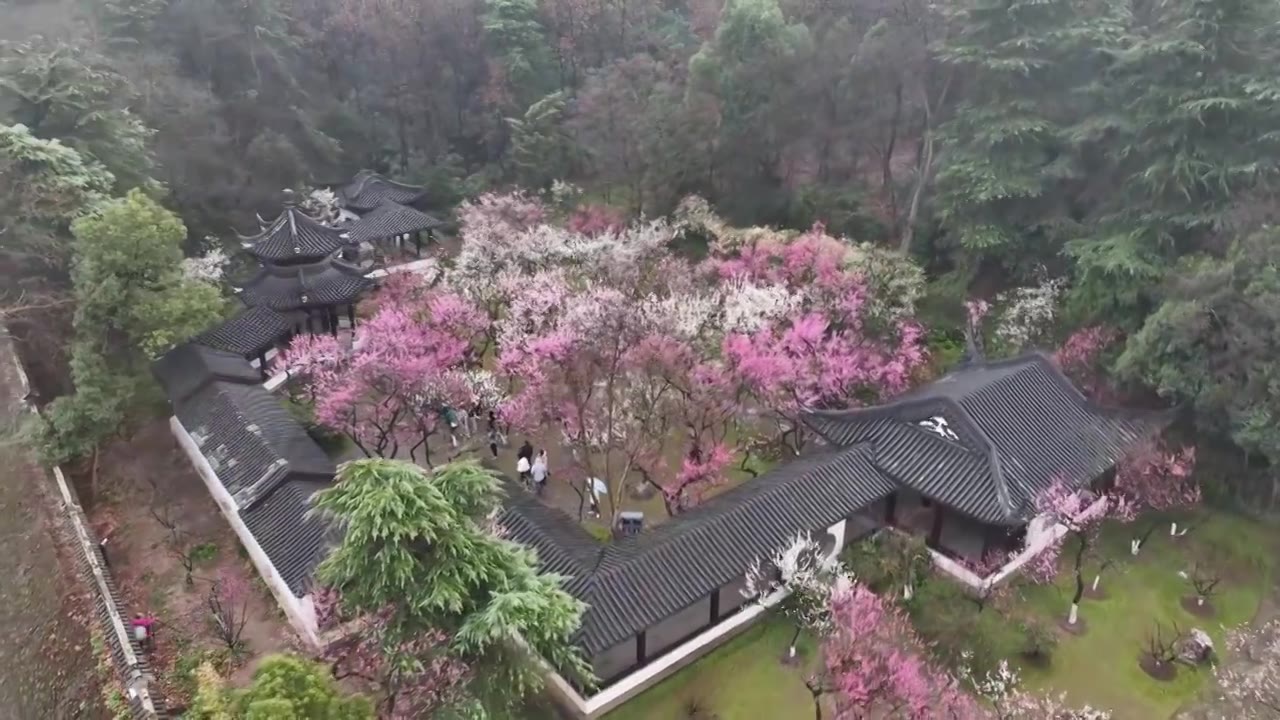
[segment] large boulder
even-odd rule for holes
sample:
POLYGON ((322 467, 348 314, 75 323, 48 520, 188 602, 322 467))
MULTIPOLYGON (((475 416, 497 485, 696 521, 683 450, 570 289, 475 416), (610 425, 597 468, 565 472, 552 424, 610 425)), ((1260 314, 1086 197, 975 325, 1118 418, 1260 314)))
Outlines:
POLYGON ((1206 632, 1198 628, 1194 628, 1183 638, 1179 641, 1176 647, 1177 656, 1179 661, 1190 665, 1199 665, 1207 663, 1211 659, 1214 649, 1212 640, 1206 632))

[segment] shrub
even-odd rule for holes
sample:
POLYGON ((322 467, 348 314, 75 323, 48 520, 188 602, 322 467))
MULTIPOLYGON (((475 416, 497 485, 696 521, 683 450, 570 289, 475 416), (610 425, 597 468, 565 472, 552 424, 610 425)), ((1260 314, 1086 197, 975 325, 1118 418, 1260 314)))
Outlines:
POLYGON ((1039 620, 1025 620, 1018 625, 1022 636, 1022 655, 1028 659, 1046 665, 1050 660, 1058 644, 1058 634, 1050 627, 1039 620))
POLYGON ((1015 655, 1021 650, 1022 638, 1017 626, 1009 622, 1000 613, 990 610, 979 612, 978 607, 959 585, 942 578, 923 585, 913 602, 909 604, 908 611, 914 626, 923 639, 930 644, 936 659, 954 671, 965 665, 978 677, 995 671, 1000 661, 1015 655))

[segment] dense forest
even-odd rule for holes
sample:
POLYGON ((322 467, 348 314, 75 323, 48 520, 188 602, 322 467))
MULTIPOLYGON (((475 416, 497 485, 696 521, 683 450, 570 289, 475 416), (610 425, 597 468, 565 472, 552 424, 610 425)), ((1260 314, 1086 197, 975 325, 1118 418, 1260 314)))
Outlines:
POLYGON ((1280 235, 1272 226, 1280 141, 1280 6, 1269 0, 173 0, 86 0, 82 3, 5 0, 0 12, 0 239, 8 320, 51 336, 29 340, 74 380, 82 400, 53 411, 55 457, 83 455, 117 427, 147 356, 210 320, 210 291, 179 272, 182 258, 208 254, 278 209, 280 190, 334 183, 365 167, 423 186, 441 213, 482 190, 515 187, 549 193, 564 180, 582 189, 584 203, 633 216, 667 215, 687 195, 703 196, 734 224, 806 229, 820 222, 830 234, 874 243, 914 258, 930 278, 920 309, 935 354, 958 351, 966 298, 988 299, 998 311, 1050 319, 1036 337, 993 337, 1009 349, 1057 342, 1076 329, 1104 327, 1111 383, 1130 396, 1153 393, 1189 409, 1187 426, 1225 462, 1223 497, 1280 503, 1280 355, 1280 235))

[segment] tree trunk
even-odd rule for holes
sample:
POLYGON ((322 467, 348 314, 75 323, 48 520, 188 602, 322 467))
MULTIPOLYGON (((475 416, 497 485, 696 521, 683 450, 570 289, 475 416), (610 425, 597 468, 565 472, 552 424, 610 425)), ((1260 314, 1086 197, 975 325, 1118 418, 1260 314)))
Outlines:
POLYGON ((899 226, 892 166, 892 160, 896 145, 902 110, 903 84, 900 82, 895 85, 894 96, 894 109, 891 121, 889 138, 882 159, 882 188, 888 207, 892 231, 896 234, 899 226))

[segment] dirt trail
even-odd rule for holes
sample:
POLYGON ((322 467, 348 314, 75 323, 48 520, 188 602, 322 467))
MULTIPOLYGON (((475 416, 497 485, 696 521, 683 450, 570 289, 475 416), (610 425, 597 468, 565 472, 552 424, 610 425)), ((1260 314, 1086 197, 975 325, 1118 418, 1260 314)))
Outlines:
POLYGON ((66 544, 49 481, 28 450, 14 437, 17 426, 30 415, 22 401, 24 393, 9 338, 0 332, 0 469, 0 559, 0 718, 86 718, 103 717, 88 629, 78 620, 89 617, 74 568, 72 548, 66 544))

